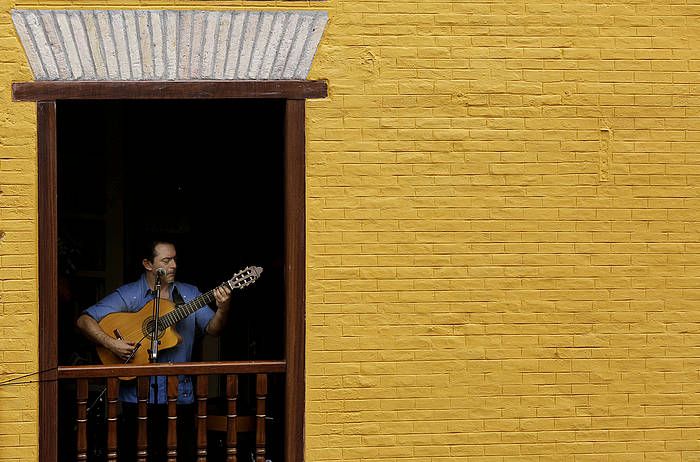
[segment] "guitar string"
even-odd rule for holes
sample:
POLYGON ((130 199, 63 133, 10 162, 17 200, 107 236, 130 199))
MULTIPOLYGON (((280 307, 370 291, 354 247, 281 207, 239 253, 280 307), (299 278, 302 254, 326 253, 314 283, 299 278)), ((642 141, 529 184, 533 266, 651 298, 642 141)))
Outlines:
MULTIPOLYGON (((166 323, 165 328, 175 324, 191 313, 201 308, 205 305, 215 300, 215 288, 178 307, 174 310, 161 317, 160 320, 166 323)), ((217 288, 227 285, 232 289, 237 288, 242 288, 256 279, 253 274, 252 276, 249 270, 245 269, 246 274, 235 275, 232 279, 221 284, 217 288), (233 287, 231 283, 232 280, 236 280, 233 287)))

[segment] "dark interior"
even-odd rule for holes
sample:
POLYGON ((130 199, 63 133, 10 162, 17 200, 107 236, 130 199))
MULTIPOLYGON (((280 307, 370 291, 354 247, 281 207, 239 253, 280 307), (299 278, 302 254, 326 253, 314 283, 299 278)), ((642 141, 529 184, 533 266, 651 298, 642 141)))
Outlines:
MULTIPOLYGON (((265 268, 258 282, 233 294, 231 315, 224 335, 217 339, 206 339, 193 357, 208 360, 280 359, 284 357, 283 208, 283 134, 284 100, 143 100, 135 101, 61 101, 57 103, 59 280, 59 364, 97 363, 93 347, 74 327, 80 312, 122 284, 139 278, 142 268, 137 248, 145 236, 164 235, 176 241, 178 254, 178 279, 198 286, 203 293, 230 278, 237 271, 251 264, 265 268)), ((272 415, 281 406, 283 380, 273 380, 268 404, 272 415)), ((222 387, 213 383, 210 404, 214 405, 222 387)), ((93 457, 100 458, 98 443, 93 443, 93 457)), ((66 417, 72 412, 65 408, 62 413, 66 417)))

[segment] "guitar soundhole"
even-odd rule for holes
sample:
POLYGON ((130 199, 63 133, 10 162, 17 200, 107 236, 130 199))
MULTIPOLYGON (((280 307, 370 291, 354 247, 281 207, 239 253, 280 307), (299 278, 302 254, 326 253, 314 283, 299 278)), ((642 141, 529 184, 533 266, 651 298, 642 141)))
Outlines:
MULTIPOLYGON (((146 338, 150 338, 152 331, 153 333, 155 321, 152 317, 145 320, 142 326, 142 330, 143 334, 146 338)), ((161 339, 164 334, 164 329, 162 329, 162 326, 159 326, 158 338, 161 339)))

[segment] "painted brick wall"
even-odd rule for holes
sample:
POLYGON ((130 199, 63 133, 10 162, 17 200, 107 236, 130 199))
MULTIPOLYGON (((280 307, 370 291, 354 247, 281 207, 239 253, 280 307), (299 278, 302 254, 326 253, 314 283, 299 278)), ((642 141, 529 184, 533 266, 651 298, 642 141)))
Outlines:
MULTIPOLYGON (((10 24, 9 7, 324 8, 332 15, 310 78, 329 78, 330 98, 308 103, 307 461, 539 461, 700 461, 700 308, 700 211, 700 97, 696 96, 700 81, 700 5, 685 0, 552 1, 331 1, 313 2, 0 2, 0 114, 0 324, 3 373, 31 371, 36 368, 36 212, 35 129, 33 105, 10 102, 9 82, 31 78, 10 24)), ((34 386, 0 387, 0 461, 36 460, 36 390, 34 386)))
MULTIPOLYGON (((37 205, 36 132, 34 105, 11 102, 10 82, 31 80, 31 75, 24 54, 14 33, 9 12, 10 2, 0 0, 0 382, 36 371, 37 365, 37 234, 36 229, 37 205)), ((0 461, 33 461, 37 459, 37 384, 19 384, 14 386, 0 386, 0 461)), ((36 377, 28 377, 26 381, 36 380, 36 377)))
POLYGON ((699 335, 700 125, 700 34, 700 4, 663 1, 549 1, 335 2, 313 75, 330 79, 331 98, 309 103, 308 451, 311 461, 700 461, 699 335))

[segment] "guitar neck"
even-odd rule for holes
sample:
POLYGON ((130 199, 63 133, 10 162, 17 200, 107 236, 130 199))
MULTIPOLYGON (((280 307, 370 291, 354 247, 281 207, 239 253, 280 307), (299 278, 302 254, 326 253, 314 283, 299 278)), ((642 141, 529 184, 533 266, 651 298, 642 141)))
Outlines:
POLYGON ((237 273, 229 280, 223 283, 216 288, 200 295, 188 302, 177 306, 174 310, 167 314, 160 317, 159 320, 160 328, 165 329, 172 326, 178 322, 206 305, 212 303, 215 299, 214 295, 216 290, 225 286, 232 290, 242 288, 254 282, 259 277, 262 272, 262 268, 254 266, 252 267, 247 267, 237 273))
MULTIPOLYGON (((216 289, 211 290, 202 294, 190 301, 177 306, 174 310, 167 314, 160 317, 160 323, 163 329, 170 327, 186 317, 212 302, 215 300, 214 294, 216 289)), ((221 287, 229 283, 225 283, 218 286, 221 287)))

